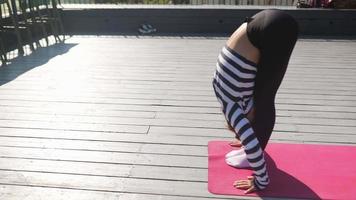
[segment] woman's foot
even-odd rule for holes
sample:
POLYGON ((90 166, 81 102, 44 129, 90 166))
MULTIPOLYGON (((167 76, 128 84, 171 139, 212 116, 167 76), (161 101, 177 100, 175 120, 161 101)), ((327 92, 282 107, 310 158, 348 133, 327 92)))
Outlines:
POLYGON ((242 154, 241 151, 237 150, 235 150, 240 152, 229 153, 233 154, 237 154, 235 155, 230 157, 226 157, 226 159, 225 160, 228 165, 238 168, 250 168, 249 161, 248 163, 247 157, 243 149, 239 149, 242 150, 242 154))
POLYGON ((230 141, 230 146, 235 147, 242 147, 241 141, 237 139, 233 140, 231 143, 230 141))
POLYGON ((245 154, 244 149, 242 148, 239 149, 230 151, 230 152, 225 155, 225 158, 228 158, 236 156, 245 154))

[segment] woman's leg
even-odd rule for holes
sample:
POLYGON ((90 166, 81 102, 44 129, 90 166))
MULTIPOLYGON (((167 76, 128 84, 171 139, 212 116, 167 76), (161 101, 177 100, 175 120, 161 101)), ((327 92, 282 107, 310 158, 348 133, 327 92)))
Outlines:
POLYGON ((291 54, 296 42, 298 34, 298 24, 291 16, 280 10, 271 9, 260 12, 250 18, 247 28, 247 34, 249 39, 254 46, 260 50, 260 56, 255 83, 254 94, 255 111, 254 120, 252 126, 259 141, 262 149, 265 149, 275 124, 275 96, 285 74, 291 54))
MULTIPOLYGON (((227 42, 226 45, 247 59, 255 63, 259 62, 260 53, 258 49, 254 46, 252 44, 249 40, 247 34, 247 23, 243 23, 230 37, 227 42)), ((240 141, 236 139, 230 143, 231 146, 236 147, 241 147, 242 145, 240 141)), ((250 109, 252 110, 246 116, 249 121, 252 122, 254 117, 254 109, 250 109)), ((227 127, 230 131, 234 132, 234 130, 227 122, 227 127)))
POLYGON ((256 77, 254 92, 254 107, 247 116, 250 121, 252 126, 259 141, 262 149, 265 149, 270 137, 275 124, 275 96, 278 89, 285 74, 290 57, 298 36, 298 26, 296 21, 289 15, 282 11, 274 9, 261 11, 249 19, 238 28, 228 40, 227 45, 241 55, 253 62, 258 63, 258 69, 256 77))
MULTIPOLYGON (((249 41, 247 34, 247 23, 243 23, 231 36, 227 42, 226 45, 245 58, 250 61, 254 63, 258 63, 260 58, 260 53, 258 49, 249 41)), ((243 168, 250 167, 248 160, 243 148, 238 150, 234 150, 229 153, 225 155, 227 164, 239 168, 243 168)), ((250 123, 254 120, 254 107, 246 115, 246 117, 250 123)), ((242 147, 241 141, 237 140, 237 139, 230 143, 231 146, 236 147, 242 147)), ((234 129, 228 122, 227 125, 228 129, 236 134, 234 129)))

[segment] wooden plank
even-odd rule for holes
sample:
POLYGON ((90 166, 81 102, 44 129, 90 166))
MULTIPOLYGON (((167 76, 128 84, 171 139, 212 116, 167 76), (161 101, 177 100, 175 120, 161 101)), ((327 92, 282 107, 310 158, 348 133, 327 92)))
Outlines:
MULTIPOLYGON (((89 87, 92 86, 99 86, 104 87, 108 90, 129 89, 136 89, 159 90, 160 88, 163 90, 178 90, 197 91, 201 90, 204 91, 208 91, 212 90, 212 87, 207 87, 202 85, 203 82, 208 86, 212 79, 212 75, 203 76, 197 79, 193 76, 191 77, 183 75, 179 76, 168 76, 164 77, 154 76, 150 76, 146 74, 142 74, 142 76, 138 76, 137 73, 133 73, 132 75, 124 74, 125 78, 131 80, 145 80, 155 82, 169 82, 171 81, 178 82, 183 79, 190 82, 191 86, 180 85, 176 85, 172 86, 163 84, 161 86, 149 85, 139 85, 129 84, 125 85, 116 83, 112 84, 109 83, 103 84, 103 80, 99 83, 92 83, 89 85, 84 85, 89 88, 87 89, 94 90, 89 87)), ((334 85, 322 83, 317 83, 310 81, 311 80, 323 81, 323 79, 319 79, 315 76, 309 77, 309 83, 299 84, 298 82, 294 82, 284 83, 281 85, 281 89, 287 90, 302 89, 306 87, 315 90, 319 90, 323 91, 328 90, 332 93, 340 91, 349 91, 354 95, 355 90, 353 86, 354 82, 350 82, 350 80, 354 80, 354 75, 348 78, 343 76, 332 77, 324 76, 323 77, 325 81, 332 81, 334 82, 340 79, 346 80, 344 84, 334 84, 334 85)), ((30 88, 40 90, 46 89, 40 85, 35 85, 30 82, 29 83, 25 82, 19 82, 18 89, 28 89, 30 88)), ((3 88, 10 89, 15 86, 9 85, 3 88)), ((302 76, 304 76, 304 74, 301 75, 291 76, 291 78, 302 76)), ((117 80, 116 78, 111 81, 117 80)))
MULTIPOLYGON (((92 83, 103 85, 117 85, 121 86, 128 83, 136 83, 144 81, 153 82, 171 82, 174 80, 178 83, 183 83, 187 82, 196 83, 207 83, 212 78, 212 74, 215 68, 214 61, 209 64, 211 67, 207 70, 206 66, 202 67, 194 66, 194 69, 190 69, 186 64, 186 69, 183 68, 179 69, 171 68, 171 69, 164 67, 148 70, 137 67, 137 69, 131 67, 135 67, 133 66, 120 65, 114 69, 108 69, 105 71, 92 70, 90 73, 92 77, 76 77, 77 79, 86 80, 91 80, 85 84, 94 84, 92 83), (197 77, 193 75, 200 72, 201 76, 197 77), (187 69, 193 73, 191 74, 186 74, 187 69), (106 76, 105 73, 111 73, 112 76, 106 76), (185 77, 188 79, 176 79, 185 77), (126 69, 130 66, 130 70, 126 69), (123 78, 122 75, 126 75, 123 78), (142 79, 138 79, 139 76, 142 79)), ((330 70, 327 71, 320 69, 310 72, 297 71, 293 68, 287 70, 286 79, 285 81, 291 83, 296 82, 299 80, 306 80, 306 83, 319 83, 322 85, 326 84, 332 86, 327 80, 332 80, 338 84, 354 82, 353 75, 356 74, 352 69, 344 69, 344 72, 340 73, 341 69, 337 69, 337 73, 335 72, 331 73, 330 70)), ((18 80, 18 84, 25 86, 24 84, 26 83, 35 88, 40 87, 40 83, 48 81, 47 79, 38 80, 38 82, 33 82, 34 78, 28 77, 23 77, 18 80)), ((12 80, 7 76, 0 76, 0 81, 6 82, 12 80)), ((9 87, 13 86, 13 84, 9 83, 9 87)), ((74 82, 74 79, 68 79, 73 82, 74 82)), ((303 69, 308 71, 308 67, 303 69)), ((347 87, 351 85, 343 84, 347 87)), ((63 71, 72 72, 64 69, 63 71)))
POLYGON ((127 153, 131 152, 138 153, 144 144, 137 142, 128 143, 116 141, 115 142, 107 141, 89 141, 81 140, 59 139, 36 138, 16 137, 10 137, 2 136, 0 137, 3 142, 0 146, 9 147, 18 147, 44 149, 51 149, 74 150, 92 151, 115 152, 120 152, 127 153))
POLYGON ((131 153, 109 152, 86 151, 80 150, 45 149, 28 148, 14 147, 0 147, 0 151, 3 158, 23 158, 36 159, 55 160, 66 161, 89 162, 100 163, 123 164, 148 165, 159 166, 175 167, 198 168, 206 168, 207 164, 207 160, 206 157, 202 157, 181 155, 163 155, 157 154, 131 153))
MULTIPOLYGON (((32 138, 62 139, 69 140, 100 141, 112 141, 133 143, 156 144, 192 145, 197 146, 206 145, 211 140, 220 140, 218 139, 229 140, 232 138, 232 133, 224 129, 177 128, 173 127, 151 127, 149 135, 138 136, 130 134, 121 134, 88 132, 66 131, 35 130, 27 129, 8 129, 0 128, 2 136, 32 138)), ((307 138, 319 133, 320 133, 321 143, 335 141, 355 143, 354 133, 346 128, 342 129, 342 128, 335 129, 334 127, 318 127, 314 130, 307 126, 306 126, 304 131, 300 132, 291 130, 286 132, 286 128, 281 131, 275 129, 275 132, 280 132, 281 134, 276 139, 287 141, 301 141, 292 136, 295 134, 305 134, 303 141, 307 141, 307 138), (337 137, 332 139, 328 140, 329 137, 337 137)), ((275 133, 271 136, 274 137, 275 133)))
POLYGON ((343 145, 356 145, 356 136, 351 134, 350 135, 342 134, 319 133, 292 133, 278 132, 274 132, 271 137, 271 141, 274 142, 295 143, 311 143, 322 144, 343 145))
MULTIPOLYGON (((303 117, 317 119, 348 119, 355 120, 356 118, 356 113, 333 112, 313 111, 300 111, 296 110, 292 111, 288 110, 277 110, 277 117, 293 117, 299 118, 303 117)), ((202 120, 214 120, 212 121, 221 120, 225 120, 225 119, 222 113, 201 113, 197 114, 193 113, 186 113, 164 112, 157 112, 155 118, 170 119, 180 119, 185 118, 183 119, 202 120)))
MULTIPOLYGON (((91 91, 83 92, 79 94, 74 94, 70 96, 63 96, 65 92, 53 91, 46 91, 20 90, 3 90, 3 92, 0 96, 0 101, 9 100, 46 101, 55 102, 69 101, 72 102, 106 102, 111 103, 120 102, 120 100, 130 99, 133 100, 151 100, 153 104, 158 100, 187 100, 191 101, 193 100, 198 101, 198 100, 202 101, 201 95, 207 96, 203 101, 216 101, 216 97, 209 95, 212 91, 212 87, 211 89, 206 91, 206 93, 196 94, 187 94, 178 96, 173 94, 168 94, 169 91, 157 90, 147 90, 144 92, 140 90, 136 91, 128 90, 121 90, 120 88, 120 93, 115 93, 97 92, 91 91), (99 98, 94 96, 100 94, 99 98), (45 91, 48 95, 43 95, 45 91), (165 95, 161 97, 157 95, 165 95)), ((278 92, 277 99, 309 99, 328 100, 351 101, 355 101, 356 95, 348 94, 333 94, 329 93, 328 95, 322 93, 320 94, 309 94, 297 93, 301 90, 294 91, 282 90, 278 92)), ((206 87, 210 88, 210 84, 206 87)))
POLYGON ((182 112, 205 113, 219 113, 218 103, 215 104, 218 105, 214 108, 208 107, 181 107, 177 106, 159 105, 127 105, 119 104, 115 105, 105 104, 77 103, 52 103, 48 104, 44 103, 35 103, 31 102, 32 105, 24 104, 20 104, 13 101, 10 101, 5 103, 0 102, 0 106, 7 107, 18 107, 22 108, 23 107, 27 108, 32 107, 49 109, 52 110, 58 108, 72 110, 80 109, 80 110, 84 109, 91 110, 96 110, 107 111, 105 110, 113 111, 117 110, 122 111, 145 111, 143 112, 151 111, 174 112, 182 112))
MULTIPOLYGON (((2 141, 1 146, 8 147, 43 149, 76 150, 105 152, 138 153, 168 155, 178 155, 201 156, 206 156, 206 146, 194 145, 186 145, 174 144, 173 140, 171 144, 165 144, 134 142, 120 142, 96 141, 74 140, 53 139, 37 138, 7 137, 1 137, 2 141)), ((276 131, 272 135, 272 141, 297 142, 308 142, 329 143, 336 143, 349 144, 356 143, 356 135, 351 135, 343 134, 341 138, 341 134, 317 133, 280 132, 276 131)), ((232 140, 233 135, 227 131, 225 131, 220 134, 215 133, 215 135, 206 135, 211 140, 232 140)), ((198 137, 202 135, 199 131, 185 137, 181 137, 181 140, 187 140, 194 135, 198 137)), ((164 134, 170 135, 175 133, 167 129, 164 134)))
POLYGON ((0 193, 2 199, 21 200, 34 200, 43 199, 60 200, 67 199, 86 200, 103 199, 112 200, 116 200, 121 199, 121 194, 112 192, 103 192, 84 190, 67 189, 61 188, 37 187, 30 187, 25 185, 23 186, 12 184, 6 185, 0 184, 0 193))
POLYGON ((54 160, 46 159, 48 160, 21 158, 0 158, 1 164, 0 162, 1 170, 10 171, 25 171, 42 173, 66 174, 90 176, 93 175, 97 176, 116 177, 129 177, 133 166, 131 165, 119 164, 100 163, 80 162, 66 161, 54 160))
MULTIPOLYGON (((40 108, 34 107, 4 107, 0 107, 1 113, 7 113, 5 116, 9 117, 15 115, 19 117, 24 116, 29 116, 31 119, 36 116, 48 118, 55 118, 57 115, 60 119, 65 116, 81 117, 79 116, 88 117, 109 117, 113 117, 144 118, 150 118, 173 119, 183 119, 181 118, 190 119, 217 120, 224 119, 222 115, 218 109, 211 113, 176 112, 170 111, 166 112, 142 111, 116 110, 107 110, 83 108, 76 107, 76 109, 65 109, 57 110, 55 106, 50 107, 52 108, 44 107, 40 108)), ((284 117, 309 117, 327 119, 356 119, 356 113, 348 112, 326 111, 321 111, 297 110, 288 108, 287 110, 281 109, 277 109, 277 116, 284 117)), ((304 106, 305 110, 309 108, 308 106, 304 106)))
MULTIPOLYGON (((176 118, 171 119, 165 118, 166 119, 157 118, 153 119, 139 118, 107 117, 81 116, 70 116, 31 114, 16 113, 14 114, 9 113, 0 118, 1 123, 0 127, 12 127, 40 129, 48 129, 90 131, 115 132, 122 132, 144 134, 148 132, 148 127, 158 126, 165 127, 182 127, 207 128, 211 128, 215 129, 224 128, 226 123, 224 119, 220 117, 216 118, 216 120, 198 119, 185 119, 181 118, 175 119, 176 118)), ((356 130, 356 120, 352 119, 330 119, 299 117, 282 117, 277 117, 276 130, 282 130, 282 126, 284 130, 295 130, 294 126, 323 126, 327 127, 331 126, 336 129, 339 127, 348 127, 350 131, 356 130)))
POLYGON ((73 150, 90 151, 107 152, 130 153, 139 153, 141 152, 147 154, 175 155, 202 156, 206 156, 206 146, 198 145, 165 144, 145 143, 132 141, 128 142, 123 142, 117 141, 113 142, 109 141, 97 141, 75 140, 36 138, 12 137, 0 136, 2 142, 0 146, 7 147, 31 148, 38 149, 44 149, 73 150))
POLYGON ((356 127, 356 120, 352 119, 322 119, 318 118, 302 117, 298 117, 295 116, 291 117, 277 117, 277 119, 278 123, 291 124, 312 125, 316 125, 335 126, 352 127, 356 127))
MULTIPOLYGON (((175 95, 165 95, 166 99, 151 99, 149 95, 142 94, 127 94, 126 96, 114 97, 104 97, 98 98, 81 96, 68 98, 63 98, 55 96, 51 98, 42 97, 24 96, 9 96, 4 99, 0 99, 0 103, 5 104, 11 105, 15 105, 15 102, 19 102, 26 101, 29 107, 30 105, 37 106, 40 102, 57 103, 63 103, 65 106, 69 103, 73 103, 85 105, 86 104, 97 104, 101 105, 103 104, 107 105, 116 104, 139 105, 159 105, 161 104, 166 105, 189 106, 198 106, 215 107, 218 105, 215 97, 208 96, 203 100, 198 101, 203 97, 196 95, 197 96, 184 95, 180 96, 181 99, 175 97, 175 95)), ((354 107, 355 98, 356 96, 344 96, 308 95, 304 95, 284 93, 278 93, 276 101, 277 104, 302 104, 311 105, 321 103, 326 106, 333 105, 347 106, 354 107)), ((157 96, 157 95, 151 94, 151 96, 157 96)))
POLYGON ((67 161, 49 160, 28 159, 20 158, 0 158, 1 161, 5 161, 4 163, 0 163, 1 170, 10 171, 22 171, 43 173, 64 174, 72 175, 95 176, 122 178, 138 178, 162 180, 188 181, 197 182, 206 182, 207 178, 207 169, 183 168, 176 167, 154 166, 135 165, 115 164, 104 163, 76 162, 67 161))
POLYGON ((56 139, 75 140, 100 141, 127 142, 130 143, 141 143, 164 144, 191 145, 206 145, 211 138, 197 137, 193 137, 187 140, 187 138, 169 135, 162 135, 157 137, 147 134, 140 135, 142 134, 119 133, 121 134, 106 132, 94 132, 72 131, 52 130, 40 129, 4 128, 0 128, 0 136, 13 137, 36 138, 56 139))
POLYGON ((284 110, 288 110, 307 111, 317 111, 338 112, 356 113, 355 107, 337 106, 332 106, 314 105, 310 105, 306 106, 304 105, 286 104, 276 104, 276 108, 279 109, 284 110))
MULTIPOLYGON (((355 128, 353 127, 334 126, 320 125, 301 125, 297 124, 293 125, 289 124, 276 124, 273 130, 277 132, 290 133, 323 133, 327 134, 348 135, 355 135, 355 128)), ((208 137, 228 137, 233 134, 225 128, 219 129, 210 129, 206 128, 206 129, 187 127, 162 127, 154 126, 150 128, 149 134, 162 135, 178 135, 208 137)))
MULTIPOLYGON (((219 107, 218 101, 188 101, 178 100, 180 101, 172 100, 155 100, 157 101, 150 100, 132 99, 110 100, 98 102, 84 101, 59 101, 55 100, 51 101, 45 100, 41 101, 23 100, 18 100, 0 100, 0 104, 5 106, 14 106, 19 105, 20 102, 26 103, 26 107, 38 107, 51 106, 56 104, 63 107, 68 106, 74 107, 72 106, 77 103, 79 108, 92 105, 94 107, 106 108, 110 108, 114 109, 116 105, 119 107, 125 105, 133 107, 137 105, 142 106, 147 106, 149 109, 140 111, 156 111, 160 109, 153 110, 152 107, 164 107, 168 106, 185 107, 206 107, 207 110, 213 107, 219 107)), ((348 112, 356 112, 355 107, 355 101, 353 100, 348 101, 346 100, 341 101, 337 100, 301 99, 289 99, 277 98, 276 101, 277 107, 280 103, 280 105, 304 105, 306 109, 311 108, 316 105, 316 106, 321 107, 331 107, 334 108, 343 107, 348 108, 348 112)))
MULTIPOLYGON (((0 94, 0 101, 5 102, 10 100, 15 101, 31 101, 64 102, 79 102, 92 103, 94 102, 111 104, 123 102, 123 100, 128 101, 132 100, 134 105, 136 100, 144 100, 148 102, 152 100, 180 101, 195 102, 209 102, 216 103, 216 97, 209 95, 205 95, 203 100, 201 95, 175 95, 159 93, 152 94, 128 93, 121 93, 118 95, 108 95, 104 93, 100 94, 100 97, 93 97, 97 93, 83 93, 79 96, 64 97, 60 94, 51 94, 44 97, 43 92, 36 93, 27 95, 23 95, 24 91, 16 92, 19 94, 11 94, 11 92, 6 91, 6 95, 4 91, 4 93, 0 94), (160 97, 159 95, 164 95, 164 97, 160 97)), ((292 103, 297 103, 302 100, 309 102, 315 102, 315 100, 319 100, 332 105, 343 104, 347 103, 352 105, 352 103, 356 101, 356 96, 350 95, 334 95, 312 94, 300 94, 280 92, 277 95, 277 103, 284 103, 287 101, 292 103)))
POLYGON ((155 118, 155 112, 149 111, 141 111, 119 110, 105 110, 80 108, 72 109, 63 109, 59 110, 54 107, 49 108, 45 108, 29 107, 20 107, 10 106, 6 107, 2 106, 4 107, 0 107, 0 112, 2 113, 15 114, 13 113, 32 115, 37 115, 41 116, 46 115, 50 117, 55 115, 58 116, 62 115, 69 116, 85 116, 108 117, 112 117, 143 118, 155 118))
MULTIPOLYGON (((45 149, 52 150, 56 149, 63 150, 76 150, 94 152, 125 152, 150 154, 171 155, 189 155, 202 157, 206 157, 206 146, 190 146, 172 145, 129 143, 120 143, 116 142, 116 147, 113 142, 111 146, 106 143, 96 141, 94 142, 71 141, 71 142, 60 140, 31 139, 21 138, 12 138, 10 139, 2 137, 2 146, 10 148, 13 147, 21 149, 45 149), (122 145, 129 146, 129 148, 117 148, 122 145)), ((108 170, 107 174, 112 172, 108 169, 112 168, 117 169, 116 165, 124 167, 124 169, 128 169, 131 164, 112 164, 104 162, 80 161, 71 162, 71 161, 59 161, 55 158, 47 157, 49 158, 33 157, 29 158, 25 155, 21 157, 12 155, 13 156, 4 156, 8 159, 18 158, 28 160, 34 160, 29 162, 33 163, 37 160, 44 162, 58 161, 59 162, 62 167, 60 169, 56 169, 57 163, 49 166, 47 164, 43 170, 47 171, 52 168, 56 172, 71 173, 68 171, 63 172, 66 167, 71 170, 75 169, 75 173, 88 174, 89 172, 79 170, 74 166, 82 167, 86 169, 95 169, 99 171, 94 173, 102 173, 99 166, 104 165, 109 165, 103 168, 103 171, 108 170), (95 168, 94 165, 100 165, 95 168), (88 165, 88 168, 83 166, 88 165)), ((272 142, 277 141, 282 141, 290 143, 301 142, 323 143, 356 144, 356 135, 343 135, 341 138, 340 135, 321 134, 291 133, 283 133, 275 132, 272 136, 272 142)), ((184 174, 188 173, 193 167, 185 168, 178 167, 165 169, 160 169, 163 167, 150 165, 149 168, 153 170, 157 168, 162 171, 167 170, 176 170, 181 172, 184 171, 179 179, 179 180, 183 180, 184 174)), ((11 161, 6 165, 2 165, 1 169, 16 169, 3 166, 21 166, 19 165, 13 165, 15 161, 11 161)), ((146 164, 142 165, 138 163, 134 166, 141 166, 140 170, 146 166, 146 164)), ((149 172, 146 176, 153 176, 149 172)), ((161 179, 166 179, 166 177, 161 177, 161 179)), ((159 176, 156 173, 155 176, 159 176)), ((35 170, 31 168, 30 170, 35 170)))
POLYGON ((232 199, 234 198, 228 197, 223 198, 222 196, 213 198, 195 197, 173 196, 156 194, 148 194, 126 193, 111 192, 105 191, 95 191, 76 189, 53 188, 47 187, 36 187, 32 186, 30 187, 26 186, 14 185, 0 185, 0 191, 1 197, 5 199, 18 200, 24 200, 22 199, 31 200, 45 199, 58 200, 68 199, 83 200, 96 200, 100 199, 111 200, 142 200, 140 199, 153 200, 159 199, 162 200, 198 200, 221 199, 232 199))
POLYGON ((2 184, 8 184, 15 183, 22 186, 36 186, 56 188, 76 189, 111 192, 124 192, 146 194, 156 194, 167 195, 182 196, 184 190, 184 196, 203 197, 215 197, 206 191, 206 183, 194 182, 165 181, 163 180, 138 179, 130 178, 117 178, 93 176, 73 175, 69 175, 48 173, 26 172, 1 171, 0 182, 2 184))
MULTIPOLYGON (((135 88, 135 89, 112 87, 114 88, 107 88, 105 92, 113 92, 118 93, 118 91, 125 93, 155 94, 159 94, 182 95, 202 95, 211 96, 213 93, 212 89, 209 85, 209 88, 202 90, 192 90, 188 89, 184 90, 171 89, 161 90, 159 87, 155 88, 135 88)), ((278 93, 307 94, 317 94, 334 95, 355 96, 356 94, 355 90, 330 90, 326 88, 318 87, 314 88, 310 88, 307 90, 303 88, 285 88, 283 83, 278 93)), ((42 91, 49 92, 44 88, 40 88, 26 87, 28 86, 23 87, 17 86, 15 90, 32 90, 37 89, 38 91, 42 91)), ((81 92, 101 93, 104 91, 98 91, 92 88, 95 86, 89 86, 86 88, 81 88, 81 92)), ((66 88, 59 90, 62 94, 66 92, 66 88)), ((9 87, 2 87, 5 89, 9 90, 9 87)), ((42 85, 38 87, 43 87, 42 85)), ((57 91, 58 93, 61 94, 61 93, 57 91)))
POLYGON ((130 125, 110 124, 87 123, 74 123, 70 122, 50 121, 44 122, 46 121, 23 120, 1 120, 0 119, 1 123, 0 127, 11 128, 24 128, 37 129, 60 130, 66 130, 89 131, 97 131, 108 132, 127 133, 146 134, 149 128, 149 126, 130 125))
MULTIPOLYGON (((67 109, 71 109, 73 110, 78 109, 113 110, 121 110, 125 111, 129 110, 134 111, 150 111, 173 112, 182 112, 205 113, 220 113, 219 105, 218 102, 215 102, 215 107, 187 107, 181 106, 159 105, 125 105, 119 104, 115 105, 107 104, 80 103, 71 103, 67 102, 55 103, 47 104, 49 103, 36 102, 32 102, 24 104, 20 101, 1 101, 0 105, 4 107, 14 106, 19 107, 35 107, 52 109, 60 107, 67 109)), ((329 111, 355 113, 356 111, 354 106, 349 107, 345 106, 330 106, 318 105, 288 104, 278 103, 276 105, 277 109, 286 110, 294 110, 317 111, 329 111)))
POLYGON ((332 119, 356 119, 356 113, 337 112, 319 111, 312 111, 294 110, 277 110, 277 116, 284 116, 303 117, 311 117, 315 118, 332 119))

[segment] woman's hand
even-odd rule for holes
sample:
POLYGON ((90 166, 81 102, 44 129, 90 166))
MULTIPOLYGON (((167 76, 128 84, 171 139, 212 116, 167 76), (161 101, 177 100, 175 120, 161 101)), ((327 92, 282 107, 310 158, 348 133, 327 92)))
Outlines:
POLYGON ((252 176, 248 176, 247 178, 249 179, 245 180, 239 180, 235 181, 233 185, 234 185, 235 188, 245 190, 244 194, 245 193, 246 194, 256 191, 256 186, 255 188, 254 179, 256 179, 252 176))

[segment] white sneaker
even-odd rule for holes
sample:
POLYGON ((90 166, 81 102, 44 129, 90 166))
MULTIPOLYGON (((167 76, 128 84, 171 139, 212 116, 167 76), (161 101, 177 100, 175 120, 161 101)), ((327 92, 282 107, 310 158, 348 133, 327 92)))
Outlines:
POLYGON ((226 158, 225 160, 227 164, 233 167, 240 168, 250 168, 249 161, 248 163, 247 157, 245 153, 244 153, 240 155, 236 155, 231 157, 226 158))
POLYGON ((227 158, 239 155, 245 154, 244 149, 242 148, 239 149, 230 151, 230 152, 225 155, 225 158, 227 158))

